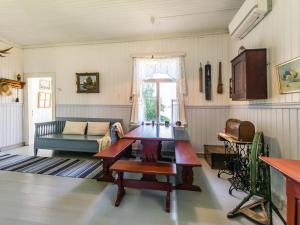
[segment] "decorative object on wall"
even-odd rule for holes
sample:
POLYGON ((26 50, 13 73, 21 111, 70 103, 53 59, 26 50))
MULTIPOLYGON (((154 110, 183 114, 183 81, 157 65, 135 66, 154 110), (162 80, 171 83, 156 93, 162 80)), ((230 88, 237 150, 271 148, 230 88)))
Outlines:
POLYGON ((23 88, 26 83, 21 81, 8 79, 2 78, 0 78, 0 84, 4 84, 8 85, 13 88, 19 89, 23 89, 23 88))
POLYGON ((283 93, 300 92, 300 57, 298 57, 278 65, 276 67, 277 74, 280 92, 281 93, 283 93))
POLYGON ((203 92, 203 70, 201 62, 200 61, 199 74, 199 88, 200 92, 203 92))
POLYGON ((51 81, 46 79, 40 79, 39 82, 39 89, 42 90, 50 90, 51 88, 51 81))
MULTIPOLYGON (((19 102, 19 89, 17 89, 17 96, 15 102, 19 102)), ((21 81, 21 76, 19 73, 17 76, 17 81, 21 82, 19 81, 21 81)))
POLYGON ((37 108, 50 108, 51 106, 51 93, 47 92, 38 92, 38 103, 37 108))
POLYGON ((0 83, 0 94, 4 96, 10 96, 12 95, 11 88, 10 86, 4 83, 0 83))
POLYGON ((0 50, 0 57, 5 57, 5 54, 9 54, 9 51, 14 47, 12 47, 2 50, 0 50))
POLYGON ((76 73, 77 82, 77 93, 100 93, 99 73, 95 72, 96 73, 76 73))
MULTIPOLYGON (((17 80, 13 80, 2 78, 0 78, 0 94, 6 96, 11 96, 12 94, 11 88, 22 89, 26 83, 21 81, 21 77, 19 73, 17 76, 17 80)), ((19 102, 18 91, 17 92, 17 97, 15 101, 18 102, 19 102)))
POLYGON ((219 62, 219 74, 218 81, 217 92, 218 94, 222 94, 223 92, 222 76, 222 64, 223 63, 219 62))
POLYGON ((206 65, 205 66, 205 96, 206 100, 211 100, 211 66, 208 61, 206 65))

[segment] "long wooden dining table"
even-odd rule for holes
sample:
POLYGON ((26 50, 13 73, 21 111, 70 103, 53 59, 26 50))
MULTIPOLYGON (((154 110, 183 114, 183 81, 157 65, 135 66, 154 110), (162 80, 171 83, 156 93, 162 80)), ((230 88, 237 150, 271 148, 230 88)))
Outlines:
POLYGON ((142 147, 142 156, 141 154, 142 161, 152 162, 156 162, 160 159, 160 155, 161 145, 162 141, 173 141, 175 140, 172 126, 156 125, 142 125, 127 133, 123 138, 126 139, 130 139, 137 140, 141 141, 142 147))

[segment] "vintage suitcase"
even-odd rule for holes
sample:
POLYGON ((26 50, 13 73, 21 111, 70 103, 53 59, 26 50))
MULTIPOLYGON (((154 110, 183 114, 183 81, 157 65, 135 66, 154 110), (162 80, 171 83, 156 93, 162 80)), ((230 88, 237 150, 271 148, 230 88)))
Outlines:
POLYGON ((226 123, 225 134, 228 135, 237 141, 246 142, 252 142, 253 138, 255 134, 255 128, 253 124, 249 121, 241 121, 237 119, 228 119, 226 123))

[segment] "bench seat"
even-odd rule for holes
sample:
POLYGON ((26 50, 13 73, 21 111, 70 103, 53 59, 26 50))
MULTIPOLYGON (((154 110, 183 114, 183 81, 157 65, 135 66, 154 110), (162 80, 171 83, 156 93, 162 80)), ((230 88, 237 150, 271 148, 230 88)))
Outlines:
POLYGON ((118 188, 117 197, 115 202, 115 206, 119 206, 120 203, 123 198, 125 191, 124 187, 147 189, 166 191, 167 193, 166 197, 165 208, 166 212, 170 212, 170 194, 172 191, 172 185, 169 178, 176 175, 176 165, 171 163, 161 163, 149 162, 135 161, 123 160, 119 160, 113 164, 110 168, 111 171, 116 171, 118 174, 118 178, 116 182, 118 184, 118 188), (159 182, 155 180, 144 180, 128 179, 124 179, 124 172, 135 173, 140 173, 152 175, 165 175, 167 178, 167 182, 159 182))
POLYGON ((103 176, 98 178, 99 182, 100 181, 114 182, 114 179, 112 175, 112 171, 109 170, 110 166, 117 160, 123 156, 125 155, 129 157, 130 157, 132 149, 132 144, 136 141, 134 140, 125 139, 121 139, 116 142, 108 147, 109 148, 104 149, 93 156, 95 157, 103 160, 103 176))
POLYGON ((113 170, 117 172, 121 172, 140 173, 146 174, 161 175, 167 175, 171 176, 172 175, 176 175, 176 165, 171 163, 161 163, 149 162, 135 161, 123 160, 119 160, 111 166, 111 170, 113 170))
POLYGON ((91 122, 109 122, 110 124, 109 132, 113 143, 115 143, 118 139, 115 129, 112 125, 117 122, 121 123, 123 127, 123 119, 98 118, 64 118, 58 117, 55 121, 45 122, 35 124, 34 150, 34 154, 37 155, 39 149, 59 150, 67 151, 82 152, 97 153, 99 148, 97 140, 103 136, 95 136, 87 135, 88 128, 85 129, 85 133, 81 135, 69 135, 63 134, 64 126, 65 128, 66 121, 91 122))
POLYGON ((55 139, 59 140, 64 139, 64 140, 85 141, 90 141, 94 142, 103 137, 103 136, 85 135, 80 135, 62 134, 48 134, 50 135, 46 135, 40 136, 40 139, 55 139))
POLYGON ((193 167, 202 167, 201 163, 194 150, 191 143, 187 141, 180 140, 175 142, 175 148, 176 164, 182 166, 182 176, 181 174, 182 183, 176 185, 176 189, 195 191, 201 192, 201 188, 200 187, 193 184, 194 176, 193 171, 193 167))

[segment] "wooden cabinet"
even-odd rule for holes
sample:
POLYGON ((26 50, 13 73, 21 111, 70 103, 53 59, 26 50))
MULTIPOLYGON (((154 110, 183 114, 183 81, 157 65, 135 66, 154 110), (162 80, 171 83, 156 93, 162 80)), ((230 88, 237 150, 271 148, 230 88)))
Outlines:
POLYGON ((232 100, 239 101, 248 100, 263 99, 267 99, 267 70, 266 53, 266 49, 248 49, 244 51, 231 61, 232 65, 232 76, 230 90, 230 95, 232 100))

